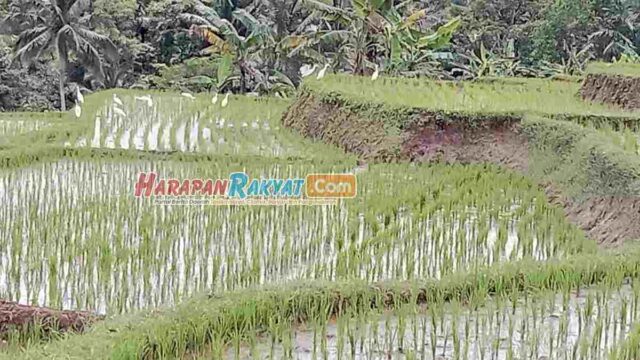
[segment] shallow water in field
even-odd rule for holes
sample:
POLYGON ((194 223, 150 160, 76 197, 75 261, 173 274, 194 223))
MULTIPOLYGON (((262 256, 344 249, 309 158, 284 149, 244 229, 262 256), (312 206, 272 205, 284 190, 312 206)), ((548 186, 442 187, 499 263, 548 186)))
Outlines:
POLYGON ((41 130, 51 124, 45 121, 31 120, 0 120, 0 143, 3 143, 5 138, 22 134, 33 131, 41 130))
MULTIPOLYGON (((514 199, 511 206, 479 210, 444 199, 447 204, 458 209, 448 215, 439 210, 424 219, 400 209, 392 219, 366 218, 345 201, 336 206, 277 206, 273 207, 187 206, 154 205, 152 200, 134 198, 133 191, 140 172, 157 171, 161 177, 193 178, 195 174, 212 178, 227 177, 231 169, 225 166, 140 162, 80 162, 62 161, 0 173, 0 202, 13 205, 0 208, 0 296, 25 303, 87 309, 113 313, 174 303, 194 293, 205 291, 221 292, 258 284, 277 283, 300 279, 340 279, 356 277, 370 281, 387 279, 436 277, 473 266, 527 257, 542 259, 563 255, 562 247, 555 246, 551 234, 541 243, 535 235, 535 217, 525 221, 512 220, 510 213, 523 207, 514 199), (374 238, 374 228, 382 230, 393 227, 395 236, 374 238)), ((281 167, 264 164, 249 166, 249 176, 287 177, 314 172, 311 168, 281 167)))
MULTIPOLYGON (((80 147, 133 149, 151 151, 201 152, 219 154, 236 154, 270 156, 295 155, 303 156, 308 147, 302 146, 304 139, 293 137, 286 132, 280 131, 279 122, 279 112, 261 112, 254 118, 244 118, 241 110, 247 110, 238 103, 238 113, 227 118, 222 111, 211 109, 204 109, 196 107, 197 111, 187 111, 188 106, 179 99, 165 98, 158 97, 151 108, 139 102, 132 102, 131 99, 123 98, 125 103, 124 109, 109 101, 90 119, 93 124, 91 132, 84 135, 91 142, 66 141, 64 145, 80 147), (116 108, 124 112, 116 112, 116 108)), ((313 157, 314 153, 305 155, 313 157)))
POLYGON ((398 359, 487 359, 491 360, 524 359, 606 359, 609 351, 625 338, 640 314, 638 294, 627 285, 618 290, 610 290, 607 295, 595 289, 570 294, 566 299, 560 295, 548 295, 526 301, 520 298, 514 310, 509 300, 503 300, 502 304, 492 303, 473 311, 466 308, 458 308, 455 312, 450 304, 443 314, 434 319, 428 310, 413 307, 401 317, 398 313, 376 314, 358 318, 333 320, 323 328, 301 325, 293 330, 288 354, 283 343, 276 341, 273 346, 269 338, 259 338, 256 345, 252 348, 242 344, 237 357, 235 348, 227 350, 227 358, 232 359, 398 359))

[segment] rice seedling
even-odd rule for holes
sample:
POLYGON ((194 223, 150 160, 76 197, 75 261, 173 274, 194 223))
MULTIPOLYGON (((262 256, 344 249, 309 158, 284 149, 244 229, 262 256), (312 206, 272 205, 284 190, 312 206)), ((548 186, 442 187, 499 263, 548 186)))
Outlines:
MULTIPOLYGON (((238 170, 259 178, 303 177, 308 174, 354 172, 355 158, 333 147, 303 139, 281 127, 279 119, 289 103, 283 100, 224 96, 225 107, 209 95, 120 91, 88 95, 78 119, 72 114, 53 121, 1 119, 17 127, 0 131, 6 142, 0 150, 0 202, 11 205, 0 208, 0 298, 66 309, 80 308, 116 316, 83 335, 66 335, 46 346, 31 343, 40 340, 39 334, 12 333, 3 358, 200 358, 463 359, 603 359, 636 344, 633 325, 638 322, 638 253, 632 249, 627 253, 600 253, 595 243, 566 220, 561 208, 549 204, 543 191, 528 178, 493 165, 373 164, 358 170, 358 196, 326 206, 169 206, 132 196, 139 172, 158 172, 163 178, 223 178, 238 170)), ((396 107, 422 107, 442 111, 497 113, 543 113, 550 115, 635 117, 639 114, 582 102, 574 96, 579 83, 513 79, 462 84, 424 80, 370 79, 328 75, 322 79, 305 79, 305 87, 328 97, 338 94, 356 103, 373 101, 396 107)), ((632 152, 637 129, 597 128, 615 146, 632 152)))
MULTIPOLYGON (((509 299, 495 298, 480 303, 472 302, 462 306, 456 302, 430 307, 413 304, 404 305, 392 312, 381 313, 373 311, 363 314, 345 314, 322 329, 293 328, 296 334, 293 354, 285 350, 285 344, 278 344, 274 350, 276 358, 291 359, 314 359, 309 354, 313 352, 311 338, 324 337, 326 349, 314 350, 331 354, 333 358, 358 359, 501 359, 606 359, 615 348, 623 344, 630 349, 634 334, 625 343, 625 339, 634 329, 628 323, 640 314, 636 311, 629 311, 638 300, 637 284, 615 288, 604 285, 575 293, 570 288, 561 293, 543 292, 520 298, 514 303, 509 299), (341 343, 344 339, 354 339, 350 342, 341 343), (576 350, 579 356, 573 357, 576 350)), ((259 358, 264 358, 266 344, 262 341, 252 345, 259 358)), ((252 359, 246 347, 229 358, 252 359)), ((622 353, 628 354, 628 350, 618 350, 622 353)))
POLYGON ((11 137, 16 135, 39 130, 49 125, 49 123, 45 121, 31 120, 0 120, 0 139, 11 137))
MULTIPOLYGON (((400 315, 404 316, 405 336, 409 338, 413 327, 417 328, 422 343, 417 345, 405 340, 403 349, 417 353, 425 352, 428 359, 433 346, 435 358, 440 355, 436 345, 446 339, 447 347, 456 348, 452 330, 451 314, 458 314, 458 328, 469 334, 478 333, 478 346, 467 346, 467 352, 480 348, 493 349, 492 332, 482 335, 481 329, 499 323, 505 332, 520 330, 524 333, 539 330, 544 312, 549 313, 553 297, 556 309, 573 303, 572 296, 582 300, 577 322, 584 324, 584 313, 598 314, 596 295, 583 295, 594 291, 607 299, 637 297, 628 291, 638 293, 636 284, 621 286, 625 278, 638 278, 640 266, 637 246, 609 254, 576 255, 564 260, 549 262, 525 260, 497 265, 487 268, 448 275, 439 280, 427 279, 408 281, 395 280, 373 284, 364 281, 348 280, 334 282, 311 281, 241 290, 210 296, 197 296, 171 309, 164 308, 121 316, 98 324, 87 335, 73 335, 46 346, 33 345, 24 353, 11 352, 0 358, 21 356, 32 359, 85 358, 89 355, 100 358, 162 357, 181 358, 210 358, 223 351, 248 352, 246 344, 255 344, 253 352, 264 355, 264 349, 279 355, 283 341, 293 356, 299 343, 284 337, 289 335, 298 339, 309 339, 308 329, 316 333, 314 358, 330 358, 338 340, 323 336, 330 329, 336 329, 337 319, 341 317, 344 349, 349 357, 353 347, 385 350, 384 344, 396 344, 399 340, 396 324, 400 315), (510 326, 499 314, 522 314, 523 304, 530 304, 526 311, 531 320, 517 322, 510 326), (476 312, 480 321, 464 323, 463 318, 474 319, 476 312), (388 324, 386 330, 381 326, 370 326, 382 322, 388 324), (442 340, 435 334, 450 334, 442 340), (523 324, 538 324, 536 328, 523 326, 523 324), (594 305, 586 311, 589 300, 594 305), (430 328, 442 329, 432 333, 430 328), (381 317, 379 312, 388 309, 381 317)), ((622 311, 616 315, 628 324, 636 319, 637 302, 627 301, 625 318, 622 311)), ((622 338, 626 330, 621 333, 622 324, 608 332, 622 338)), ((533 344, 549 338, 549 333, 529 339, 533 344)), ((459 348, 462 356, 465 339, 459 335, 459 348)), ((622 301, 616 308, 624 309, 622 301)))
POLYGON ((586 68, 586 73, 591 74, 621 75, 631 77, 640 77, 640 65, 633 63, 615 63, 591 62, 586 68))
POLYGON ((566 115, 638 117, 639 111, 626 111, 602 104, 584 102, 577 95, 581 83, 568 81, 552 81, 540 79, 499 79, 487 81, 465 82, 439 81, 424 79, 405 79, 384 77, 373 83, 366 77, 355 77, 333 74, 320 81, 313 79, 305 80, 305 88, 326 95, 336 95, 355 103, 382 103, 394 108, 426 108, 431 110, 472 114, 513 114, 566 115))
POLYGON ((302 139, 284 129, 280 129, 280 116, 288 104, 286 100, 271 98, 229 97, 229 105, 223 107, 219 104, 212 104, 207 94, 193 96, 193 99, 171 93, 126 91, 118 91, 117 103, 113 98, 114 93, 106 92, 90 96, 87 101, 91 110, 85 111, 77 121, 83 126, 76 132, 63 136, 60 143, 70 147, 82 147, 141 150, 163 152, 196 152, 233 155, 252 155, 285 157, 290 156, 305 156, 312 157, 316 155, 339 157, 343 156, 340 151, 302 139))
POLYGON ((587 121, 585 126, 596 130, 601 134, 606 137, 610 144, 612 144, 622 149, 622 150, 630 152, 634 154, 640 155, 640 122, 629 124, 621 124, 619 125, 614 123, 601 121, 587 121))
POLYGON ((1 173, 0 199, 14 206, 0 210, 2 249, 0 296, 19 301, 64 308, 83 308, 112 313, 175 303, 189 295, 206 290, 216 293, 254 285, 301 279, 363 279, 371 281, 398 278, 440 277, 456 271, 525 258, 542 260, 593 251, 595 247, 580 231, 562 220, 558 209, 546 204, 542 193, 523 177, 491 167, 384 165, 373 166, 360 177, 359 199, 343 201, 332 207, 280 207, 162 206, 131 197, 138 172, 154 170, 166 176, 191 179, 195 175, 219 179, 238 169, 263 177, 302 176, 307 173, 349 171, 345 166, 285 162, 266 164, 260 159, 235 164, 231 157, 215 163, 188 163, 85 161, 60 161, 1 173))

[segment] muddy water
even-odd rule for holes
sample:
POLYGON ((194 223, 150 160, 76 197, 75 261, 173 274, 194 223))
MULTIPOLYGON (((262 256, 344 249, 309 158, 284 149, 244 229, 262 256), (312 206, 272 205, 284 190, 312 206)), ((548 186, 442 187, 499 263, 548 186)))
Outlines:
POLYGON ((401 317, 396 313, 379 314, 368 317, 365 321, 354 319, 349 321, 335 320, 328 324, 323 331, 314 331, 313 327, 299 326, 293 330, 289 355, 282 343, 276 343, 272 348, 270 339, 261 339, 254 348, 241 347, 237 358, 235 349, 229 349, 226 356, 230 359, 367 359, 472 359, 484 360, 533 359, 571 359, 575 358, 606 359, 609 351, 626 336, 640 312, 637 305, 637 297, 628 285, 608 295, 594 289, 579 294, 573 293, 566 300, 560 295, 548 295, 526 303, 521 299, 515 309, 508 303, 498 304, 492 303, 476 311, 458 308, 458 313, 450 307, 443 317, 432 318, 428 310, 401 317), (593 303, 591 315, 588 310, 588 302, 594 302, 599 295, 606 306, 593 303))

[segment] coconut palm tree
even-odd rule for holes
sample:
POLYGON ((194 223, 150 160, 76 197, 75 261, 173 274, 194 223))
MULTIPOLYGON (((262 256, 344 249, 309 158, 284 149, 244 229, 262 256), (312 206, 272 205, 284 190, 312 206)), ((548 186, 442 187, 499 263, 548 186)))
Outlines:
POLYGON ((88 10, 90 6, 90 0, 44 0, 40 1, 29 1, 28 21, 25 21, 25 13, 13 12, 8 14, 0 23, 0 28, 6 33, 17 35, 17 39, 14 49, 14 58, 27 64, 52 52, 57 56, 59 70, 59 92, 62 111, 66 111, 65 90, 66 74, 70 56, 74 56, 95 75, 100 76, 104 74, 102 66, 104 60, 115 60, 118 56, 117 48, 109 38, 90 30, 88 10))

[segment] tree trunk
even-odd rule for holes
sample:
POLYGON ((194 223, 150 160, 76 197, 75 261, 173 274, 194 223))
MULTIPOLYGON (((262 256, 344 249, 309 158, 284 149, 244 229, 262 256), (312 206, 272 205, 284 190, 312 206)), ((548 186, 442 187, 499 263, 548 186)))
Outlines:
POLYGON ((240 91, 241 93, 245 93, 246 89, 246 73, 244 67, 244 63, 241 61, 239 65, 240 69, 240 91))
POLYGON ((59 91, 61 111, 66 112, 65 88, 66 72, 66 55, 65 50, 58 48, 59 73, 59 91))
POLYGON ((59 83, 59 90, 61 109, 62 112, 66 111, 65 92, 64 87, 64 74, 61 68, 60 70, 59 83))

